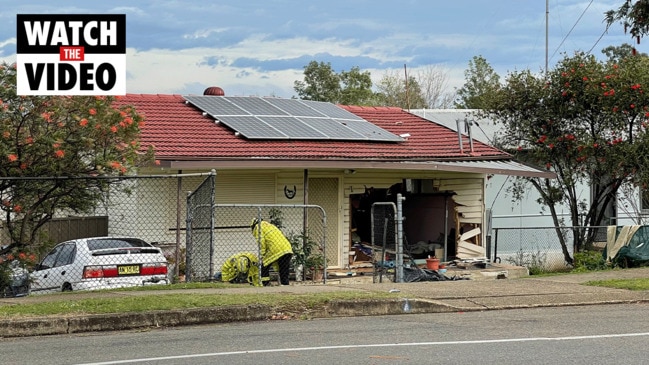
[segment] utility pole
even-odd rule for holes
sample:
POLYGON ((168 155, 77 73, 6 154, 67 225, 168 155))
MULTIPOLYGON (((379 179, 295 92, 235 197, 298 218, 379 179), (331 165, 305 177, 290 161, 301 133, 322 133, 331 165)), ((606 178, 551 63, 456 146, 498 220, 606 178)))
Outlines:
POLYGON ((546 0, 546 19, 545 40, 545 72, 547 76, 548 70, 548 33, 549 13, 549 0, 546 0))

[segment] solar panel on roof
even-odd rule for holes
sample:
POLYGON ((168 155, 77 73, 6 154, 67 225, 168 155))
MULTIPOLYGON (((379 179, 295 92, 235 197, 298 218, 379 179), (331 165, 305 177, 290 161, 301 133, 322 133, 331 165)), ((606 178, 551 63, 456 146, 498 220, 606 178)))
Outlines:
POLYGON ((402 142, 401 138, 331 103, 288 99, 249 97, 203 96, 185 96, 186 100, 198 108, 247 138, 252 139, 321 139, 402 142))
POLYGON ((355 120, 359 120, 363 121, 365 120, 352 113, 335 105, 330 103, 313 101, 304 100, 300 100, 300 102, 331 118, 350 119, 355 120))
POLYGON ((229 101, 253 115, 271 115, 275 116, 282 115, 288 115, 290 114, 274 106, 266 101, 262 98, 244 97, 227 97, 229 101))
POLYGON ((287 112, 291 115, 295 116, 320 117, 325 117, 326 115, 318 112, 314 109, 305 104, 298 101, 299 100, 291 99, 269 98, 265 100, 275 106, 287 112))
POLYGON ((359 133, 366 137, 370 140, 385 141, 397 142, 402 140, 401 137, 395 135, 371 123, 366 122, 363 120, 357 120, 341 119, 333 118, 333 120, 339 122, 358 133, 359 133))
POLYGON ((312 118, 298 117, 298 119, 313 128, 319 131, 327 136, 331 139, 342 140, 367 140, 369 139, 336 121, 330 118, 312 118))
POLYGON ((248 138, 253 139, 287 139, 288 136, 258 118, 254 116, 219 116, 218 120, 228 125, 232 125, 237 126, 236 131, 248 138))
POLYGON ((290 138, 295 139, 328 139, 327 135, 311 127, 300 120, 292 116, 266 116, 263 121, 276 128, 290 138))
POLYGON ((204 96, 185 96, 184 98, 197 107, 208 113, 213 117, 217 117, 217 115, 251 115, 247 111, 237 106, 224 97, 204 96))

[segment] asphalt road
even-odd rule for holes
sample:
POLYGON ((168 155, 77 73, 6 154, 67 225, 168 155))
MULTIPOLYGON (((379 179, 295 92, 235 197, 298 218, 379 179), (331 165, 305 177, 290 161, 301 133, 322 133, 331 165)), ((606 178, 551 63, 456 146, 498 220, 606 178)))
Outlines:
POLYGON ((443 313, 321 319, 306 321, 266 321, 112 332, 1 339, 0 344, 1 363, 6 364, 212 364, 218 363, 239 364, 263 363, 268 364, 467 364, 608 364, 623 361, 627 363, 645 363, 649 333, 648 304, 628 304, 517 309, 496 311, 443 313))

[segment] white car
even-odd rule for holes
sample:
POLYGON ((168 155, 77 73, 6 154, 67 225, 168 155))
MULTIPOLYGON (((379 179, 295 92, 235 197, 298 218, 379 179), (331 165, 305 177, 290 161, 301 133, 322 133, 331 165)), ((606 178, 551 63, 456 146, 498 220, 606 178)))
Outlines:
POLYGON ((73 240, 60 243, 52 249, 34 269, 30 276, 30 290, 32 294, 57 291, 95 290, 158 284, 168 284, 167 271, 167 261, 159 248, 153 246, 142 239, 129 237, 94 237, 73 240))

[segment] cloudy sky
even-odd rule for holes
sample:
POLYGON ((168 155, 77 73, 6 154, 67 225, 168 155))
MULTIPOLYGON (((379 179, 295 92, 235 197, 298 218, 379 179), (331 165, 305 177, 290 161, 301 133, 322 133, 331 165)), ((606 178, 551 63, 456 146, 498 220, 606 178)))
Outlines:
MULTIPOLYGON (((387 72, 403 72, 405 64, 409 73, 432 67, 443 71, 447 76, 450 92, 464 83, 464 72, 473 56, 482 55, 503 78, 510 71, 527 69, 538 71, 544 68, 546 49, 546 0, 406 0, 398 1, 368 0, 251 0, 229 1, 188 0, 180 1, 150 0, 102 1, 74 0, 3 0, 0 9, 0 61, 14 62, 16 49, 16 14, 127 14, 127 93, 158 93, 201 94, 207 86, 221 86, 228 95, 294 96, 293 81, 303 79, 302 68, 312 60, 329 62, 337 72, 357 66, 370 72, 376 82, 387 72)), ((618 7, 624 0, 547 0, 549 7, 548 59, 550 67, 565 55, 581 50, 600 56, 602 47, 632 42, 619 25, 606 29, 603 19, 605 11, 618 7)), ((637 49, 648 52, 642 44, 637 49)))

